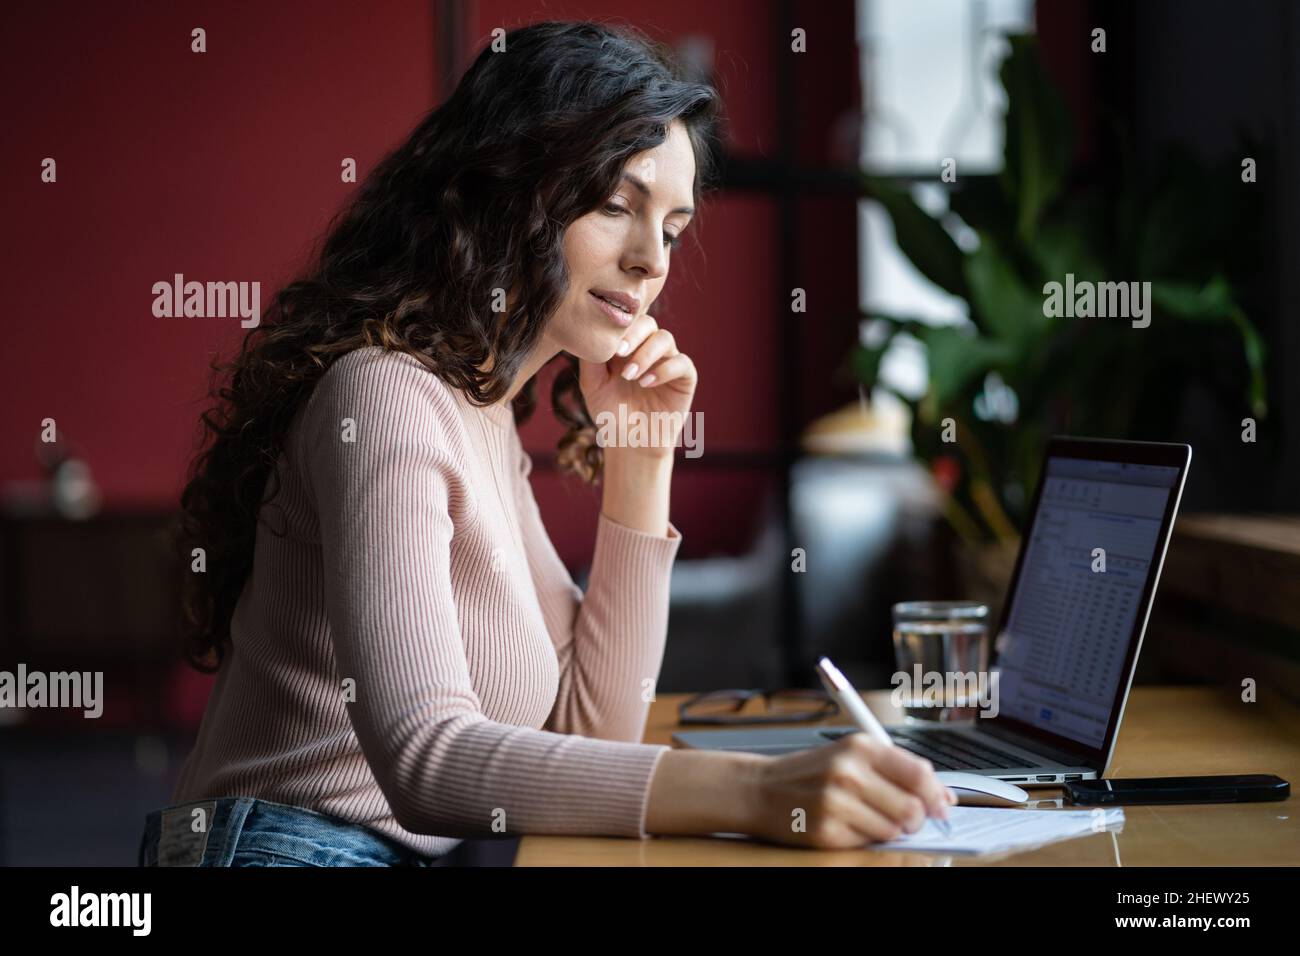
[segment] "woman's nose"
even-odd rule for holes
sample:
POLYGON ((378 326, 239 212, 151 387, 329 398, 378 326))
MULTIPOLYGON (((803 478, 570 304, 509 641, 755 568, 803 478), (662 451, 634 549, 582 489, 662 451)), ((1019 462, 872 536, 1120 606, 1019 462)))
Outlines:
POLYGON ((646 279, 656 279, 665 275, 668 267, 667 252, 662 242, 652 237, 639 239, 628 252, 625 258, 625 267, 641 271, 646 279))

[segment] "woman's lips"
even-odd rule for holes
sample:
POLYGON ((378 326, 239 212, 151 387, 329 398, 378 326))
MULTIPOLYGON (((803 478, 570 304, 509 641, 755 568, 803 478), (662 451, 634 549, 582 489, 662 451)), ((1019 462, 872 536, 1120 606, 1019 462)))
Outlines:
POLYGON ((621 327, 627 328, 632 323, 634 316, 617 308, 608 302, 592 293, 588 293, 604 313, 614 322, 621 327))

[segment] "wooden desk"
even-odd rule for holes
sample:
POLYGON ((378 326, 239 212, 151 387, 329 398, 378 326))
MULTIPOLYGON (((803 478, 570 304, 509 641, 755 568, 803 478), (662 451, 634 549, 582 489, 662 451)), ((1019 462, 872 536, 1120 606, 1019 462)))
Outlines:
MULTIPOLYGON (((1100 833, 1001 857, 969 858, 867 850, 832 851, 782 847, 741 839, 653 836, 647 839, 529 836, 521 839, 516 866, 883 866, 985 865, 1032 866, 1195 866, 1300 865, 1300 816, 1293 797, 1285 801, 1248 804, 1126 807, 1123 832, 1100 833)), ((1295 784, 1300 781, 1300 711, 1283 701, 1246 704, 1229 691, 1202 687, 1137 687, 1131 693, 1110 777, 1167 776, 1194 774, 1273 773, 1295 784)), ((645 739, 651 743, 668 743, 676 728, 676 708, 685 695, 661 695, 652 706, 645 739)), ((884 724, 901 722, 886 690, 863 695, 884 724)), ((1030 791, 1035 799, 1060 797, 1059 787, 1030 791)), ((826 724, 847 723, 840 717, 826 724)))

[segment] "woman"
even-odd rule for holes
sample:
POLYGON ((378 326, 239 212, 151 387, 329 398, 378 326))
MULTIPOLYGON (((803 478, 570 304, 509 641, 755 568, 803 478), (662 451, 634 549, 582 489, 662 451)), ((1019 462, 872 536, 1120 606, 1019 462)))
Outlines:
POLYGON ((141 865, 435 865, 463 838, 545 833, 620 835, 743 832, 795 844, 844 847, 894 835, 947 806, 947 795, 923 761, 855 739, 789 758, 682 752, 640 743, 666 636, 669 572, 682 538, 668 519, 672 452, 697 384, 695 365, 647 312, 667 280, 671 250, 689 226, 714 154, 717 92, 681 78, 664 55, 641 37, 589 24, 541 23, 507 33, 504 51, 484 50, 451 97, 373 172, 326 242, 315 274, 284 289, 245 341, 217 407, 203 417, 211 437, 182 496, 191 663, 218 674, 195 748, 185 762, 172 805, 147 816, 141 865), (567 431, 559 445, 559 464, 604 487, 588 590, 577 589, 548 539, 528 482, 531 465, 515 429, 532 408, 536 372, 555 356, 565 356, 551 399, 567 431), (596 445, 593 423, 622 406, 627 419, 669 411, 671 429, 656 446, 596 445), (801 806, 810 823, 795 833, 789 822, 801 806))

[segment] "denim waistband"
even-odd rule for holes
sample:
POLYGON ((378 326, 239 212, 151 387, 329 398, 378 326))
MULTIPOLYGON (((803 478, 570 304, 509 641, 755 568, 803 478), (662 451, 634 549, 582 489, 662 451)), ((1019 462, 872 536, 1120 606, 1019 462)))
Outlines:
POLYGON ((314 811, 250 797, 225 797, 196 800, 148 812, 136 862, 141 866, 194 866, 227 867, 247 862, 267 864, 279 859, 290 865, 327 866, 440 866, 439 859, 426 857, 366 827, 314 811))

